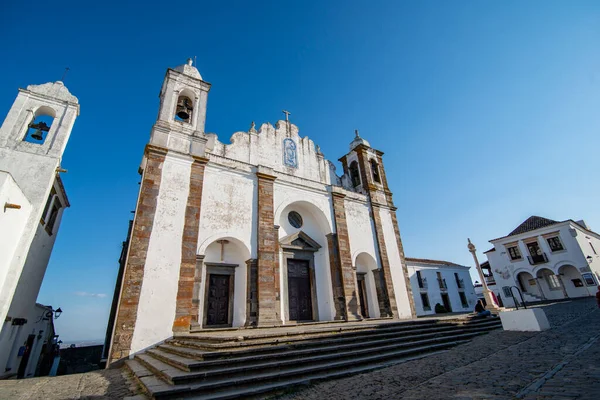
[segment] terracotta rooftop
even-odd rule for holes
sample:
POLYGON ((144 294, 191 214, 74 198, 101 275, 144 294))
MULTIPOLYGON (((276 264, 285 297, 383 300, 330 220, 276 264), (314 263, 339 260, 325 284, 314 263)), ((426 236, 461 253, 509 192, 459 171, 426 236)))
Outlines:
POLYGON ((537 216, 531 216, 522 223, 507 236, 511 236, 516 235, 535 230, 541 228, 559 223, 560 222, 537 216))

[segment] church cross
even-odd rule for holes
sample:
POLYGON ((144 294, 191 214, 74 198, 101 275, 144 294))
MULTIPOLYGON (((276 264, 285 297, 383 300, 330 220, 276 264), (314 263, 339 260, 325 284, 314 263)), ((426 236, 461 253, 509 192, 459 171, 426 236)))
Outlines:
POLYGON ((283 113, 286 114, 286 122, 290 121, 289 120, 289 115, 291 114, 290 112, 286 110, 282 110, 283 113))

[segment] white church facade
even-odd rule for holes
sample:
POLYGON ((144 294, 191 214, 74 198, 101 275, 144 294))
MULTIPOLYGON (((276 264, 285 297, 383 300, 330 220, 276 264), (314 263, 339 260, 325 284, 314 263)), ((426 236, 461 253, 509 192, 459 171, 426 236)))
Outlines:
POLYGON ((387 182, 381 151, 372 148, 357 132, 346 155, 339 159, 343 167, 341 177, 311 139, 299 136, 299 129, 288 119, 257 127, 252 123, 249 131, 233 133, 229 144, 222 143, 215 134, 204 132, 209 85, 189 60, 185 65, 167 71, 160 94, 159 114, 146 147, 140 169, 142 179, 122 279, 117 282, 118 294, 111 342, 109 363, 129 356, 181 332, 224 327, 247 327, 278 326, 308 321, 349 321, 381 317, 412 318, 415 311, 394 204, 387 182))

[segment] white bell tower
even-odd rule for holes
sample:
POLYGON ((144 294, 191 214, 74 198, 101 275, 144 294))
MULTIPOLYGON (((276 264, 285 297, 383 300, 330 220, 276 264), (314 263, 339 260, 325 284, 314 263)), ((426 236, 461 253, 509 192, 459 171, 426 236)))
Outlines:
POLYGON ((187 154, 203 156, 206 138, 204 138, 207 100, 211 85, 203 80, 199 72, 192 64, 192 60, 188 59, 187 63, 172 69, 167 70, 160 94, 160 103, 158 117, 152 131, 150 144, 187 154))
POLYGON ((0 179, 0 197, 7 203, 12 203, 11 198, 20 199, 9 209, 0 207, 0 234, 7 233, 2 229, 13 230, 8 241, 2 240, 0 244, 0 310, 0 321, 5 321, 9 307, 24 266, 29 250, 57 176, 63 153, 80 110, 77 98, 71 94, 61 81, 39 85, 32 85, 20 90, 0 129, 0 179), (18 226, 6 225, 18 220, 18 226))

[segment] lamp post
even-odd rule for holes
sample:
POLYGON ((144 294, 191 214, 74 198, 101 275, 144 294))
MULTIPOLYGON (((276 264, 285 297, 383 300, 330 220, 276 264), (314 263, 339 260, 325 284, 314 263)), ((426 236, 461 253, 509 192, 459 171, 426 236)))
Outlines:
POLYGON ((476 249, 475 247, 468 238, 468 246, 469 252, 471 252, 478 272, 482 283, 484 297, 489 308, 496 310, 499 310, 499 307, 492 296, 491 292, 488 287, 486 282, 485 277, 481 268, 476 254, 476 249))

